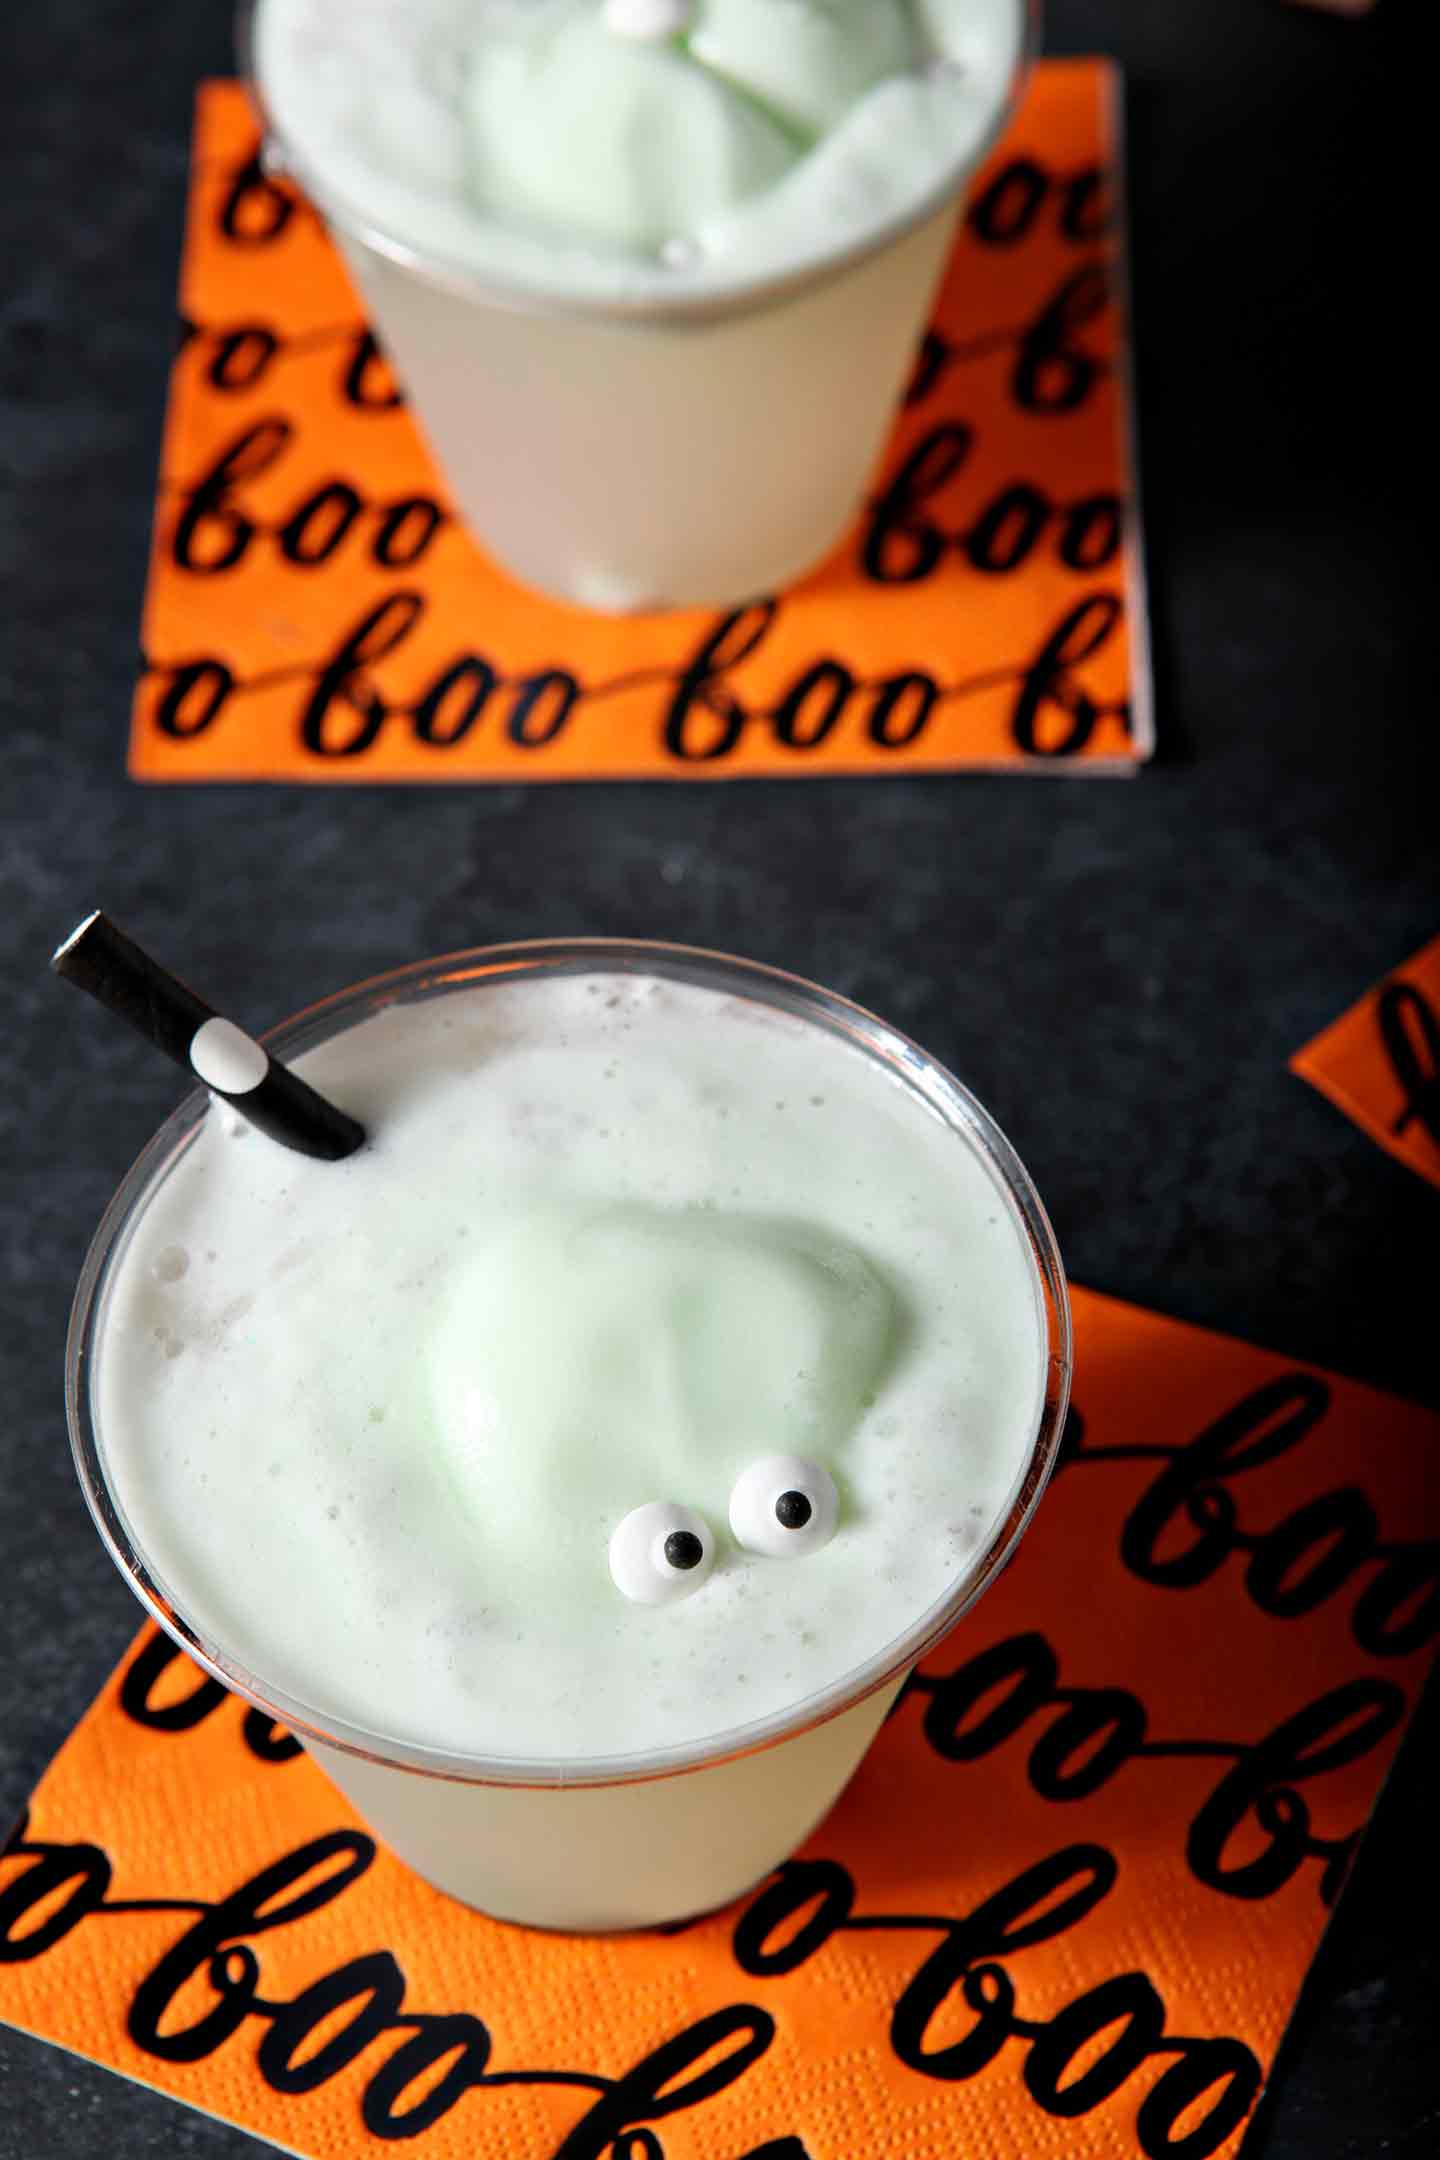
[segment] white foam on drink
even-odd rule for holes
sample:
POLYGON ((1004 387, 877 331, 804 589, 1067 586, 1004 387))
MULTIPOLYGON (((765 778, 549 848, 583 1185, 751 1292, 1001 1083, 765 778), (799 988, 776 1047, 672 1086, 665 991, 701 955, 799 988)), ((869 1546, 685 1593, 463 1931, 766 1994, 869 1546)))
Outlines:
POLYGON ((1024 0, 697 0, 676 35, 629 35, 604 0, 261 0, 254 39, 256 75, 272 121, 300 170, 342 217, 460 271, 545 291, 638 302, 717 292, 806 265, 916 214, 952 174, 966 170, 1003 111, 1023 49, 1024 0))
POLYGON ((711 990, 614 974, 506 981, 386 1010, 296 1061, 306 1077, 364 1121, 370 1142, 342 1164, 314 1163, 257 1138, 240 1147, 213 1111, 140 1216, 109 1285, 92 1389, 104 1461, 138 1549, 195 1629, 270 1688, 371 1731, 448 1751, 548 1758, 608 1755, 684 1743, 782 1711, 872 1658, 970 1570, 1015 1498, 1044 1392, 1038 1280, 1015 1217, 976 1150, 878 1062, 815 1027, 711 990), (729 1496, 747 1466, 785 1452, 821 1461, 840 1486, 841 1521, 823 1549, 790 1561, 744 1552, 728 1528, 729 1496), (607 1539, 629 1509, 662 1499, 702 1514, 719 1545, 715 1568, 693 1596, 660 1608, 627 1603, 609 1578, 607 1539))

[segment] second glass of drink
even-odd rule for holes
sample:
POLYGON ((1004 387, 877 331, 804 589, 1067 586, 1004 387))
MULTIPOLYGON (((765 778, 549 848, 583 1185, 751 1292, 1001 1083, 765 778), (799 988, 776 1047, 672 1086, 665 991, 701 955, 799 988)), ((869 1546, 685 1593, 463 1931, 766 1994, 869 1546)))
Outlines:
POLYGON ((273 159, 298 179, 324 214, 402 377, 460 511, 477 537, 521 582, 566 601, 615 612, 738 604, 790 582, 824 557, 862 503, 954 234, 962 189, 1012 110, 1034 25, 1027 0, 663 0, 261 0, 242 15, 242 45, 273 159))

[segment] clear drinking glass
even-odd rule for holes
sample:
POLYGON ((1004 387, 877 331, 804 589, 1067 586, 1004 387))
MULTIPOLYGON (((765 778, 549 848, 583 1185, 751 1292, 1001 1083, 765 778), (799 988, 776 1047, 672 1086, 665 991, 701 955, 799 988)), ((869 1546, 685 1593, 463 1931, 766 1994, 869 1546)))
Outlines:
POLYGON ((1031 1450, 1005 1516, 988 1545, 946 1595, 834 1684, 763 1720, 696 1742, 634 1754, 564 1760, 455 1754, 345 1722, 293 1698, 189 1620, 182 1597, 153 1569, 107 1474, 105 1436, 96 1419, 90 1379, 106 1323, 108 1285, 137 1223, 211 1110, 205 1090, 194 1090, 154 1136, 125 1179, 101 1222, 80 1274, 67 1347, 66 1404, 77 1475, 104 1543, 142 1605, 203 1669, 291 1731, 384 1842, 434 1886, 496 1917, 554 1929, 607 1930, 658 1924, 713 1909, 749 1889, 805 1839, 850 1778, 913 1665, 999 1575, 1031 1517, 1058 1453, 1069 1389, 1072 1335, 1064 1271, 1049 1221, 1022 1164, 990 1115, 944 1068, 903 1035, 847 1000, 785 973, 725 956, 641 941, 541 941, 471 951, 416 963, 334 995, 271 1031, 264 1039, 280 1058, 293 1057, 390 1005, 431 999, 522 976, 630 973, 697 985, 782 1011, 858 1048, 920 1097, 983 1162, 1030 1255, 1048 1362, 1031 1450))
POLYGON ((243 0, 239 48, 275 164, 295 177, 326 218, 408 392, 461 515, 482 544, 522 582, 559 599, 608 612, 738 604, 785 585, 823 558, 859 509, 910 366, 952 240, 966 183, 1011 116, 1038 30, 1038 0, 1023 0, 1019 63, 983 140, 970 142, 912 211, 849 245, 817 241, 812 257, 790 270, 731 280, 721 293, 606 297, 557 282, 548 289, 506 281, 425 253, 358 210, 276 125, 254 71, 257 0, 243 0))

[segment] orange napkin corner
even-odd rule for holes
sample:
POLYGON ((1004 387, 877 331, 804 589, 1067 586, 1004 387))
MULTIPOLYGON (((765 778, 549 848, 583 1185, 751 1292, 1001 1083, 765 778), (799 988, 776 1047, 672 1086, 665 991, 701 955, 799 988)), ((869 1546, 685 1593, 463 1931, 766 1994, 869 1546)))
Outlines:
POLYGON ((1292 1057, 1291 1069, 1334 1103, 1386 1151, 1431 1182, 1440 1186, 1440 940, 1437 936, 1292 1057))

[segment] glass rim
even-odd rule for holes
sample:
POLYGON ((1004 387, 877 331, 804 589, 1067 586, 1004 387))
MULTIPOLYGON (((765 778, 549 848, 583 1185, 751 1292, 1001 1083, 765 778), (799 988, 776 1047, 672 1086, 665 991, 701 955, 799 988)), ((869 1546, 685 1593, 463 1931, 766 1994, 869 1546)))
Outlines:
POLYGON ((916 201, 874 229, 820 250, 799 264, 669 295, 663 289, 627 294, 547 286, 420 248, 339 191, 328 187, 278 124, 262 91, 256 56, 256 21, 264 0, 237 0, 234 41, 241 78, 261 127, 262 159, 268 153, 339 233, 388 262, 448 292, 510 312, 598 322, 682 325, 743 316, 833 280, 916 231, 952 204, 958 206, 967 184, 1012 120, 1039 47, 1042 0, 1018 0, 1020 31, 1014 66, 993 118, 963 158, 956 159, 916 201))
POLYGON ((140 1549, 107 1477, 90 1383, 111 1275, 148 1200, 195 1139, 212 1102, 205 1088, 193 1088, 153 1135, 125 1175, 94 1233, 78 1279, 66 1343, 65 1400, 72 1455, 83 1496, 109 1555, 151 1617, 207 1674, 297 1736, 383 1766, 471 1784, 546 1787, 625 1785, 716 1766, 785 1742, 837 1717, 908 1672, 995 1581, 1027 1528, 1059 1454, 1069 1396, 1074 1347, 1067 1283, 1053 1229, 1029 1175, 993 1116, 939 1061, 869 1010, 798 975, 751 960, 665 941, 574 938, 528 940, 462 950, 407 964, 334 992, 267 1030, 261 1038, 275 1053, 296 1055, 389 1006, 517 975, 620 973, 655 975, 741 995, 826 1029, 881 1064, 933 1108, 960 1141, 976 1150, 1021 1233, 1031 1264, 1045 1340, 1043 1382, 1030 1451, 1007 1510, 971 1567, 909 1625, 868 1658, 789 1709, 677 1745, 606 1756, 532 1757, 446 1749, 397 1738, 318 1709, 252 1672, 191 1622, 140 1549))

